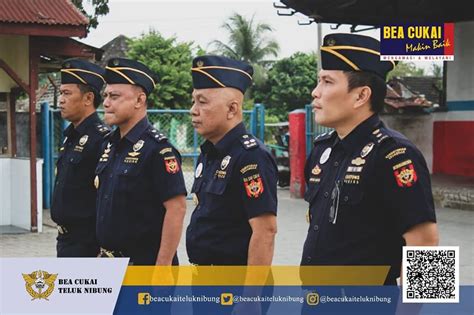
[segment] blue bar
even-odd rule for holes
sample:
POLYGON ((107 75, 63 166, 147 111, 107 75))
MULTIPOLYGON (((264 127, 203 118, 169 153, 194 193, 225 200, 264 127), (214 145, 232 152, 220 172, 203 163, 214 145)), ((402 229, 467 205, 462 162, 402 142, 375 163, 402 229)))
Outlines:
POLYGON ((258 115, 258 133, 257 137, 263 142, 264 141, 265 125, 264 105, 259 103, 254 105, 257 111, 258 115))
POLYGON ((468 100, 464 101, 447 101, 448 112, 449 111, 474 111, 474 100, 468 100))
POLYGON ((250 133, 254 135, 256 134, 256 109, 254 108, 250 113, 250 123, 249 130, 250 128, 250 133))
POLYGON ((49 104, 45 102, 41 104, 42 126, 42 140, 43 166, 43 208, 50 209, 51 201, 51 185, 52 181, 51 176, 51 170, 52 166, 51 155, 50 146, 51 148, 50 127, 50 123, 49 104))

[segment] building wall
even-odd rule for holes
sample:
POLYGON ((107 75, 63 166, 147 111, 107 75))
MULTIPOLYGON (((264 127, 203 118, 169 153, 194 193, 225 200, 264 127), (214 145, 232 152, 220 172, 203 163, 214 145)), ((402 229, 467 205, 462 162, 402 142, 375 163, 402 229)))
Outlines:
MULTIPOLYGON (((1 199, 0 206, 0 225, 14 225, 29 230, 31 226, 30 203, 30 167, 28 159, 8 158, 0 158, 0 195, 1 199)), ((37 180, 37 209, 40 209, 37 213, 38 231, 42 231, 42 179, 42 168, 43 160, 38 159, 36 164, 37 180)))
POLYGON ((388 127, 401 133, 407 137, 422 153, 427 163, 430 173, 433 171, 433 114, 415 114, 405 113, 402 115, 381 115, 381 119, 385 122, 388 127))
POLYGON ((455 24, 455 40, 454 61, 447 62, 447 101, 448 113, 435 113, 433 148, 434 157, 433 164, 433 172, 436 173, 474 177, 474 73, 474 42, 472 39, 474 32, 474 21, 455 24))
MULTIPOLYGON (((8 35, 0 35, 0 59, 4 60, 26 84, 29 84, 29 43, 28 36, 8 35)), ((18 86, 6 73, 3 69, 0 72, 0 92, 10 92, 11 88, 18 86)))

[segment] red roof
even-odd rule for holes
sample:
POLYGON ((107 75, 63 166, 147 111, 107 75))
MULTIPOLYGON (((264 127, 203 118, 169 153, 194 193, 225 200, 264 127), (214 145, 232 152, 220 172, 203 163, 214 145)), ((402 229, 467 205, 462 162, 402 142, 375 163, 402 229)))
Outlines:
POLYGON ((68 0, 0 0, 0 22, 7 23, 22 23, 33 24, 56 25, 69 25, 73 26, 88 25, 88 19, 68 0))

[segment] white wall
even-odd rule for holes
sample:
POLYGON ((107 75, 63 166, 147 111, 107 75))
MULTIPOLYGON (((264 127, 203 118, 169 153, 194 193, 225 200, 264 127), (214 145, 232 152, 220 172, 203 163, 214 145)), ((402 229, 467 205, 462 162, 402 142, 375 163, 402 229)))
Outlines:
POLYGON ((455 33, 455 38, 454 61, 447 61, 447 101, 470 101, 474 100, 474 21, 467 22, 457 23, 456 22, 454 31, 455 33))
MULTIPOLYGON (((31 226, 30 211, 30 180, 29 159, 24 159, 0 158, 0 225, 14 225, 29 230, 31 226)), ((37 216, 38 228, 38 232, 42 232, 42 167, 43 159, 38 159, 36 164, 37 180, 37 207, 38 211, 37 216)))

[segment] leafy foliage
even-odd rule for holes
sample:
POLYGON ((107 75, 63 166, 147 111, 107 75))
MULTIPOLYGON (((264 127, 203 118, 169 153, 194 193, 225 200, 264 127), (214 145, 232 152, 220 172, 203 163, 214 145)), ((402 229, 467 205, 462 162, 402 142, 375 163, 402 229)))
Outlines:
POLYGON ((108 4, 109 0, 87 0, 87 3, 93 7, 94 12, 90 14, 85 10, 84 5, 84 0, 72 0, 72 2, 89 20, 89 24, 87 30, 88 33, 92 27, 94 30, 98 25, 98 17, 109 13, 109 9, 108 4))
POLYGON ((387 81, 391 79, 393 77, 416 76, 424 76, 424 69, 420 68, 417 68, 415 64, 412 62, 399 62, 392 71, 388 73, 387 77, 387 81))
MULTIPOLYGON (((186 109, 190 107, 190 103, 192 88, 191 68, 192 64, 193 52, 192 42, 178 42, 175 37, 169 38, 165 38, 157 31, 152 30, 147 34, 143 34, 140 38, 132 39, 129 43, 128 57, 139 61, 145 64, 158 75, 157 86, 150 96, 149 103, 149 108, 166 108, 177 109, 182 108, 186 109)), ((197 54, 201 56, 204 52, 201 48, 197 48, 197 54)))
POLYGON ((282 120, 286 120, 288 112, 296 109, 303 108, 312 101, 311 92, 317 84, 317 59, 316 55, 312 53, 309 54, 298 52, 287 58, 284 58, 274 63, 268 74, 268 78, 266 82, 263 86, 255 88, 253 92, 254 100, 258 103, 264 103, 269 114, 278 116, 282 120))

